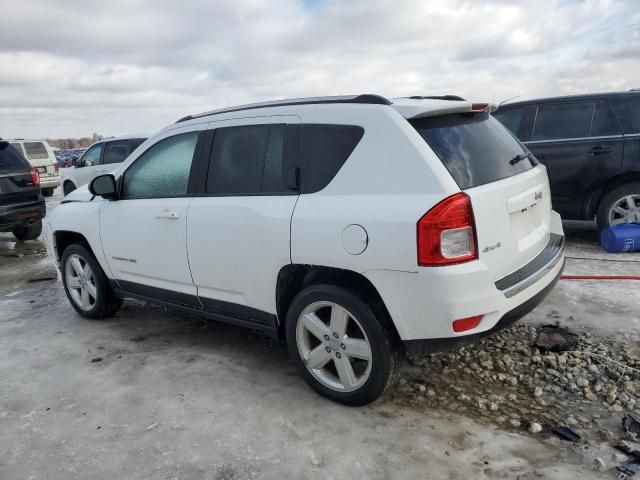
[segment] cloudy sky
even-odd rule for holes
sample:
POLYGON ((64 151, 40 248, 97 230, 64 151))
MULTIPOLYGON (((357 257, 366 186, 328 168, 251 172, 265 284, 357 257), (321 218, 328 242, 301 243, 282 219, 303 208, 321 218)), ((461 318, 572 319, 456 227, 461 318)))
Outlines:
POLYGON ((0 0, 0 137, 78 137, 97 132, 107 135, 156 130, 184 115, 229 105, 290 97, 361 93, 377 93, 389 96, 450 93, 476 99, 501 100, 518 95, 523 99, 538 96, 625 89, 640 87, 640 0, 532 0, 528 1, 468 0, 158 0, 154 1, 116 0, 94 2, 87 0, 0 0))

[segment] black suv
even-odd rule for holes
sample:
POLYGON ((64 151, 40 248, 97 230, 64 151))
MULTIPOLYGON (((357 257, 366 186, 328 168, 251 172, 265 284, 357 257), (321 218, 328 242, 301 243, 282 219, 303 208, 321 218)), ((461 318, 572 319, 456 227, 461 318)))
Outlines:
POLYGON ((600 229, 621 223, 640 222, 640 91, 581 95, 514 102, 500 107, 493 115, 514 133, 547 168, 551 187, 553 208, 566 219, 591 220, 595 216, 600 229))
POLYGON ((18 151, 6 141, 0 139, 0 232, 12 232, 18 240, 34 240, 40 235, 42 228, 42 219, 46 213, 45 203, 40 188, 40 182, 38 170, 30 165, 18 151))

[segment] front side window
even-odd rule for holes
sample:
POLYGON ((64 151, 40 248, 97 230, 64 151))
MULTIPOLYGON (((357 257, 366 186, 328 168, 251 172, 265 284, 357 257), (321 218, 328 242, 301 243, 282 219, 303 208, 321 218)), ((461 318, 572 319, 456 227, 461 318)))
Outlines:
POLYGON ((128 155, 129 151, 129 143, 128 139, 123 141, 116 141, 107 143, 105 149, 103 160, 103 164, 113 164, 120 163, 125 160, 128 155))
POLYGON ((46 148, 42 142, 24 142, 24 148, 26 152, 27 158, 31 160, 43 159, 47 159, 49 155, 46 148))
POLYGON ((591 125, 594 108, 594 101, 581 101, 575 102, 540 104, 537 113, 532 140, 547 140, 560 139, 583 138, 590 136, 591 125))
POLYGON ((636 134, 640 133, 640 94, 633 94, 633 96, 615 97, 611 98, 611 102, 625 134, 636 134))
POLYGON ((271 124, 269 125, 257 125, 216 128, 206 187, 206 192, 212 194, 235 194, 280 193, 286 191, 284 180, 284 144, 287 125, 281 124, 271 124))
POLYGON ((83 156, 81 161, 83 166, 87 167, 90 166, 99 165, 104 144, 99 144, 89 148, 83 156))
POLYGON ((123 198, 156 198, 182 196, 187 194, 188 181, 199 132, 195 131, 181 134, 161 140, 143 153, 127 170, 124 175, 122 193, 123 198))

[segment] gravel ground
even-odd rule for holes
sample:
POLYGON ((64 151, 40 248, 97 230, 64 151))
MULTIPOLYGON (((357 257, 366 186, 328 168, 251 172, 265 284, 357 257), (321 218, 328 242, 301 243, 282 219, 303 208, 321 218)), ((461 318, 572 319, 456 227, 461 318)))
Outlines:
POLYGON ((414 358, 399 389, 398 401, 429 409, 437 408, 460 413, 509 429, 528 430, 533 433, 548 432, 554 427, 565 426, 579 433, 584 441, 594 445, 619 439, 622 435, 620 424, 623 412, 631 412, 640 418, 640 348, 636 340, 625 343, 595 337, 590 333, 581 334, 571 352, 546 352, 534 345, 543 327, 530 325, 516 325, 511 328, 476 344, 450 353, 414 358))

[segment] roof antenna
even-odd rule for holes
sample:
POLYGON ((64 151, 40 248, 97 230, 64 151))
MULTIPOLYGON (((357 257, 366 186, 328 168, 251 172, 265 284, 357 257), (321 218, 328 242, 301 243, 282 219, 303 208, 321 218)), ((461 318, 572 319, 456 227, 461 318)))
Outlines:
POLYGON ((520 97, 521 95, 519 94, 515 96, 502 101, 498 104, 498 107, 505 103, 513 100, 520 97))

